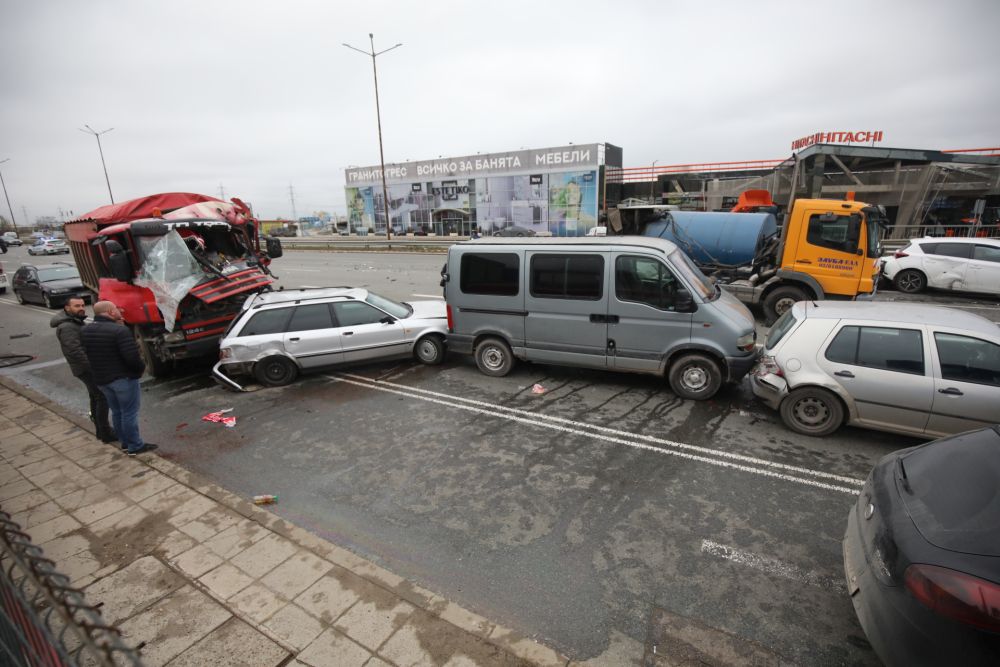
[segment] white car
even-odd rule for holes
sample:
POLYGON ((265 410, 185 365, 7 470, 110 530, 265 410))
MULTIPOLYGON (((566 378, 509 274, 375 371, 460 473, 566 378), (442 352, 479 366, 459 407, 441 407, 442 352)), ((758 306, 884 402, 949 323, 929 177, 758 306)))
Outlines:
POLYGON ((1000 240, 984 238, 927 238, 910 240, 908 245, 891 256, 882 259, 882 272, 884 277, 892 281, 897 290, 906 293, 918 293, 929 287, 938 289, 980 293, 1000 294, 1000 240))
POLYGON ((70 248, 65 241, 57 239, 41 239, 37 242, 28 248, 28 255, 47 255, 64 253, 69 254, 70 248))
POLYGON ((301 371, 316 370, 342 364, 411 356, 428 365, 440 364, 444 358, 448 322, 447 307, 443 299, 399 303, 364 289, 344 287, 284 290, 262 293, 248 299, 220 342, 220 360, 213 370, 214 376, 226 385, 242 391, 243 387, 234 380, 234 376, 248 375, 269 386, 281 386, 291 383, 301 371))
POLYGON ((823 300, 798 302, 778 319, 768 334, 760 359, 750 376, 754 395, 779 412, 786 426, 804 435, 819 436, 829 435, 844 424, 928 438, 939 437, 995 424, 1000 406, 1000 330, 995 323, 976 315, 956 309, 901 302, 840 302, 823 300))

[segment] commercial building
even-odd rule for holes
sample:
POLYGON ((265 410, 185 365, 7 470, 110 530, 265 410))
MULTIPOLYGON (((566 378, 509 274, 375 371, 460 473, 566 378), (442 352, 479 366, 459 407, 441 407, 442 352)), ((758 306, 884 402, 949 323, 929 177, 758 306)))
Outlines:
MULTIPOLYGON (((432 233, 469 235, 474 230, 488 234, 512 227, 526 228, 538 233, 566 236, 584 235, 596 225, 603 206, 609 170, 613 174, 621 168, 621 149, 611 145, 595 143, 513 151, 387 164, 384 172, 389 202, 389 223, 394 233, 423 230, 432 233)), ((347 169, 345 190, 350 231, 383 232, 386 228, 382 173, 380 166, 347 169)))

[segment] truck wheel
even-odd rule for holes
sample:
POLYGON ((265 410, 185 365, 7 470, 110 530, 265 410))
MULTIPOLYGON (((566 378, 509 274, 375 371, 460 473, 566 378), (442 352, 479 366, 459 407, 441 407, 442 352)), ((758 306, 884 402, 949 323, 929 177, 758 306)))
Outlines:
POLYGON ((671 366, 668 375, 668 380, 672 390, 680 398, 695 400, 705 400, 715 395, 721 386, 722 382, 721 370, 716 362, 708 356, 696 353, 681 356, 671 366))
POLYGON ((487 375, 497 377, 506 376, 514 366, 514 357, 508 345, 499 338, 486 338, 475 347, 475 360, 480 371, 487 375))
POLYGON ((792 391, 781 404, 780 411, 783 422, 791 429, 802 434, 817 437, 829 435, 841 426, 844 416, 844 409, 839 399, 832 393, 824 389, 813 387, 805 387, 792 391))
POLYGON ((763 306, 766 324, 770 326, 786 311, 793 306, 796 302, 808 299, 809 295, 801 288, 789 286, 782 286, 771 291, 764 299, 763 306))
POLYGON ((267 386, 282 386, 290 384, 298 376, 298 367, 286 357, 278 355, 274 355, 257 362, 254 367, 254 374, 258 381, 267 386))
POLYGON ((431 334, 425 336, 418 340, 414 348, 414 354, 417 359, 423 363, 429 365, 438 365, 443 362, 445 354, 445 345, 440 336, 431 334))
POLYGON ((168 362, 160 359, 156 354, 151 345, 146 341, 140 328, 137 326, 133 328, 133 334, 142 359, 145 364, 147 373, 153 377, 163 377, 169 375, 172 369, 172 365, 168 362))
POLYGON ((919 293, 926 288, 927 280, 924 274, 917 270, 913 269, 906 269, 898 273, 893 279, 893 283, 897 290, 904 293, 911 294, 919 293))

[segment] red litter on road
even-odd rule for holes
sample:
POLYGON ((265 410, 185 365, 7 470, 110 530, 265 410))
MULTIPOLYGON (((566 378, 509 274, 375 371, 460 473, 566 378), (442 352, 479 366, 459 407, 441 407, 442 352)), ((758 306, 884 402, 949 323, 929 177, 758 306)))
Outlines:
POLYGON ((225 413, 231 412, 234 408, 229 408, 221 411, 209 413, 202 417, 202 421, 221 423, 228 428, 234 427, 236 423, 236 416, 225 416, 225 413))

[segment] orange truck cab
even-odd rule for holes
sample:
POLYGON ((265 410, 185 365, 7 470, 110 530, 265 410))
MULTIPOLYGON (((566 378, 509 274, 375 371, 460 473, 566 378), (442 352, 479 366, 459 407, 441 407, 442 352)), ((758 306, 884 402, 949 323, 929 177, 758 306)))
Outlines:
POLYGON ((131 328, 150 374, 157 376, 169 374, 176 360, 217 354, 219 339, 249 296, 271 288, 270 260, 282 256, 281 240, 265 236, 262 248, 257 221, 247 206, 236 197, 229 202, 191 193, 163 193, 102 207, 65 224, 65 233, 84 285, 100 300, 113 301, 122 312, 125 324, 131 328))

